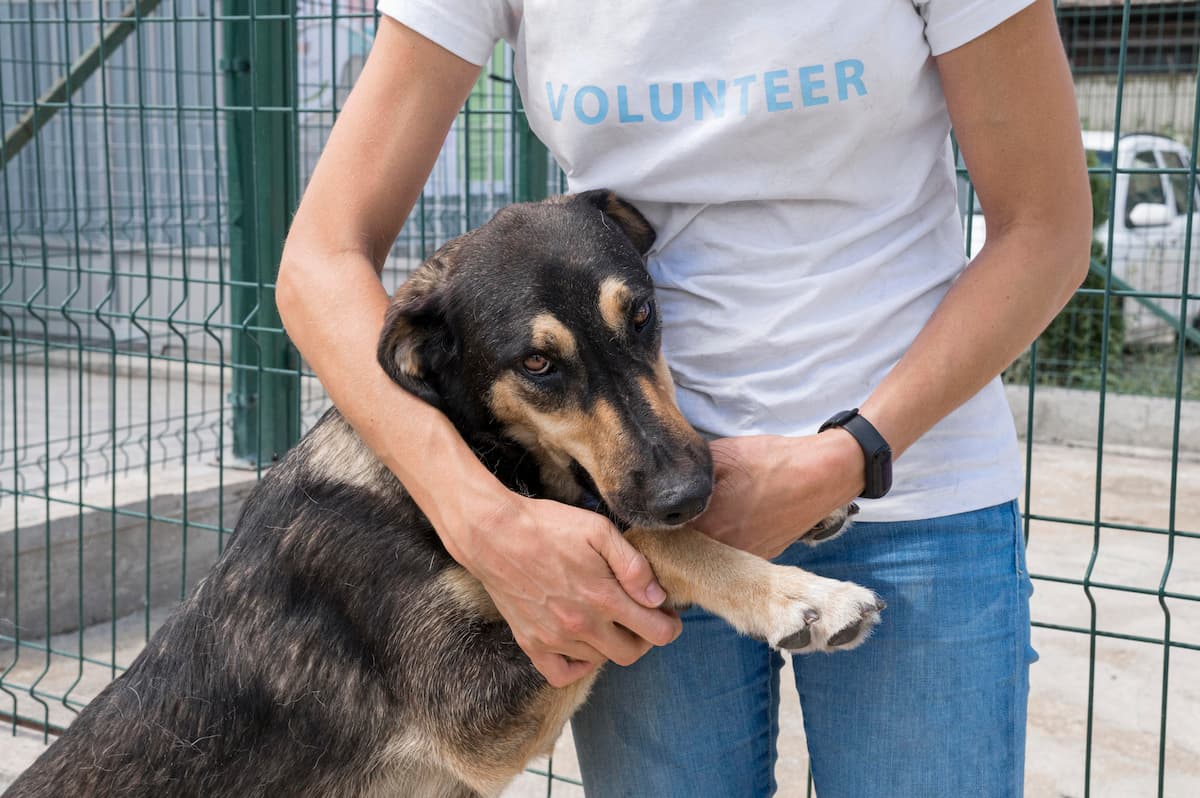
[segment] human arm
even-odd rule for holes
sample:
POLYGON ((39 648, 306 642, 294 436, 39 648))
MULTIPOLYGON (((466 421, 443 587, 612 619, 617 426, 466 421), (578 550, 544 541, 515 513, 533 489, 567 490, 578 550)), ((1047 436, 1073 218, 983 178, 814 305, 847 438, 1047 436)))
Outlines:
POLYGON ((433 524, 448 552, 483 582, 522 648, 552 684, 564 685, 584 676, 605 659, 628 664, 654 644, 666 644, 678 634, 678 619, 656 608, 663 598, 648 563, 600 515, 550 502, 524 498, 507 490, 482 465, 442 413, 393 384, 375 361, 388 298, 378 276, 395 238, 418 197, 453 120, 478 76, 479 68, 384 16, 368 61, 331 134, 295 216, 284 251, 276 289, 277 302, 288 333, 348 421, 377 456, 397 476, 433 524))
MULTIPOLYGON (((1020 354, 1064 306, 1086 274, 1091 234, 1091 204, 1072 83, 1049 0, 1041 0, 983 35, 936 58, 948 109, 987 221, 988 236, 984 248, 953 285, 904 356, 860 408, 890 444, 897 459, 926 431, 978 392, 1020 354)), ((832 510, 852 500, 864 488, 864 460, 856 441, 844 430, 832 430, 817 436, 790 438, 763 436, 717 440, 712 446, 718 484, 709 511, 696 522, 699 528, 730 544, 769 556, 779 552, 832 510)))

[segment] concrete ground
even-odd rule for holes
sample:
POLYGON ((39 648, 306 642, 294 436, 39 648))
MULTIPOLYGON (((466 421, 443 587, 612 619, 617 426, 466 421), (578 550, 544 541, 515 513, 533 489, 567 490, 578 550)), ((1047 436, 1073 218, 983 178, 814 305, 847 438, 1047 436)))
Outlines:
MULTIPOLYGON (((1200 793, 1200 651, 1172 647, 1167 663, 1161 642, 1135 642, 1099 636, 1095 640, 1096 666, 1091 678, 1093 701, 1091 796, 1156 796, 1164 702, 1163 674, 1169 675, 1166 697, 1165 795, 1186 798, 1200 793)), ((1030 530, 1029 559, 1031 573, 1056 579, 1080 579, 1095 553, 1092 580, 1097 583, 1128 585, 1147 592, 1129 593, 1094 587, 1096 627, 1103 631, 1161 640, 1169 620, 1170 639, 1200 643, 1200 601, 1167 597, 1162 608, 1155 593, 1162 582, 1169 594, 1200 595, 1200 539, 1106 529, 1097 536, 1091 526, 1034 520, 1030 530)), ((1033 639, 1042 659, 1032 669, 1026 793, 1033 798, 1076 798, 1083 795, 1088 727, 1090 635, 1036 627, 1033 639)), ((1166 527, 1170 519, 1171 459, 1160 450, 1111 449, 1106 445, 1101 472, 1100 518, 1106 523, 1166 527)), ((1091 519, 1096 511, 1097 457, 1094 449, 1037 443, 1032 451, 1033 489, 1029 506, 1036 515, 1091 519)), ((59 695, 74 683, 70 699, 84 701, 109 681, 109 667, 78 663, 76 658, 25 650, 5 682, 27 685, 40 676, 39 690, 59 695)), ((54 651, 83 652, 100 660, 128 663, 165 613, 159 609, 51 639, 54 651)), ((805 796, 807 766, 801 717, 794 689, 785 671, 777 773, 781 797, 805 796)), ((1081 586, 1038 579, 1033 604, 1034 619, 1039 622, 1088 629, 1093 611, 1081 586)), ((1174 528, 1194 534, 1200 532, 1200 461, 1189 459, 1178 463, 1174 528)), ((41 736, 21 730, 13 737, 0 736, 0 787, 6 784, 42 750, 41 736)), ((44 708, 23 691, 14 691, 20 713, 64 724, 72 715, 58 700, 46 699, 44 708)), ((505 794, 505 798, 547 796, 546 777, 526 773, 505 794)), ((553 772, 573 779, 579 776, 569 733, 558 743, 553 772)), ((551 796, 580 796, 583 791, 569 783, 555 782, 551 796)), ((0 651, 0 671, 11 663, 11 651, 0 651)), ((11 709, 11 698, 0 694, 0 708, 11 709)))

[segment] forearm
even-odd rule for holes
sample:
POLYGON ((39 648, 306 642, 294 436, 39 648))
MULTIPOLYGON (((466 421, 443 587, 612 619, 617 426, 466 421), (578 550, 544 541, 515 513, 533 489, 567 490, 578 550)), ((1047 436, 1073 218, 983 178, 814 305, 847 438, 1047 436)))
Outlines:
POLYGON ((1073 89, 1051 2, 1042 0, 966 45, 936 57, 952 123, 987 219, 988 237, 983 251, 960 276, 906 354, 860 409, 899 454, 996 376, 1028 346, 1060 310, 1086 275, 1092 228, 1090 195, 1073 89))
POLYGON ((461 561, 463 542, 446 537, 446 531, 463 527, 449 516, 464 505, 463 491, 478 490, 480 502, 469 503, 477 507, 497 504, 503 487, 487 472, 443 413, 395 385, 377 364, 375 353, 389 297, 364 254, 320 255, 290 243, 281 271, 277 294, 281 314, 289 335, 329 393, 335 405, 372 450, 401 481, 441 534, 450 554, 461 561))
POLYGON ((992 238, 953 286, 905 355, 863 404, 860 412, 875 425, 899 456, 931 427, 982 389, 1025 349, 1064 306, 1087 272, 1087 241, 1078 231, 1091 227, 1077 220, 1067 220, 1063 227, 1050 225, 1013 228, 992 238))
POLYGON ((483 583, 523 649, 551 683, 561 687, 585 675, 605 658, 631 663, 652 644, 664 645, 678 634, 678 620, 654 608, 660 601, 650 566, 605 517, 577 508, 522 497, 506 489, 476 457, 444 414, 391 381, 376 360, 389 299, 378 276, 397 234, 420 193, 456 114, 468 95, 481 69, 384 15, 368 61, 328 141, 291 226, 276 286, 276 301, 289 335, 328 391, 335 405, 380 460, 398 477, 433 524, 449 553, 483 583))
POLYGON ((439 532, 451 554, 460 560, 467 542, 449 537, 466 535, 473 526, 454 514, 491 512, 510 495, 479 462, 443 414, 393 383, 375 360, 389 298, 378 275, 401 226, 419 196, 450 125, 480 70, 390 19, 383 18, 365 66, 322 153, 291 226, 277 279, 276 299, 286 330, 341 412, 382 462, 400 479, 439 532))

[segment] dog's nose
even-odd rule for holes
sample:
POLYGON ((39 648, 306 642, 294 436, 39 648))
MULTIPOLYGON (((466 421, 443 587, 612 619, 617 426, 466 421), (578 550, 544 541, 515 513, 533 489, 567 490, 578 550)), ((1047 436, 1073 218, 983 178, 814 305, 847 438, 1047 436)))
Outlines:
POLYGON ((659 493, 651 503, 650 512, 654 517, 665 524, 674 526, 685 523, 699 515, 705 508, 711 493, 711 479, 697 479, 673 486, 659 493))

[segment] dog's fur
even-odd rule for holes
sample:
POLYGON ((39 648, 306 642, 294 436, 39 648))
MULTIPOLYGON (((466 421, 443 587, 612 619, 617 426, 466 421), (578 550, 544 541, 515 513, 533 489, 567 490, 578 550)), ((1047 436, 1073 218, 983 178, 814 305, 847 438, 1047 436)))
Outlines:
MULTIPOLYGON (((534 757, 549 750, 568 717, 586 699, 591 677, 564 689, 551 688, 523 654, 481 584, 453 561, 412 499, 333 409, 262 480, 242 512, 232 543, 210 574, 157 632, 130 668, 90 703, 64 735, 5 793, 12 798, 147 796, 223 798, 262 796, 493 796, 534 757)), ((858 645, 877 621, 882 604, 866 589, 768 563, 679 525, 701 512, 711 490, 712 466, 706 445, 679 414, 663 359, 644 255, 655 240, 653 230, 634 208, 605 190, 506 208, 485 226, 439 249, 395 294, 380 341, 379 361, 396 382, 444 411, 487 466, 513 490, 597 509, 628 528, 627 539, 648 557, 674 605, 701 604, 745 633, 793 651, 825 651, 858 645), (555 364, 547 375, 530 375, 521 364, 535 351, 555 364)), ((845 525, 842 511, 806 535, 810 540, 831 537, 845 525)))

